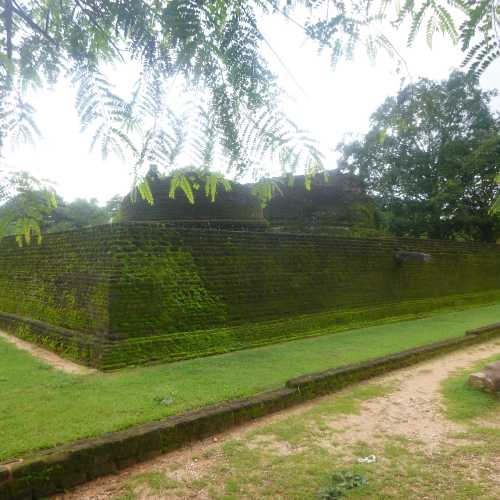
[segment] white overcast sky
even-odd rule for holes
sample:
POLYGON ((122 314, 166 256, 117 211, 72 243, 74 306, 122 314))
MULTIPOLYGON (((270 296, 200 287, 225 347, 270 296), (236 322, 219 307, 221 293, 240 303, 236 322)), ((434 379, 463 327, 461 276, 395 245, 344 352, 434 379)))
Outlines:
MULTIPOLYGON (((309 131, 309 135, 318 140, 327 157, 326 168, 336 168, 335 146, 348 134, 358 134, 367 131, 370 116, 387 96, 395 94, 400 87, 401 75, 395 73, 395 63, 382 56, 375 65, 371 64, 364 53, 360 52, 353 61, 340 64, 334 71, 331 67, 328 54, 319 54, 315 44, 307 40, 301 29, 276 15, 263 20, 263 33, 280 60, 270 50, 266 53, 272 69, 278 76, 279 82, 289 96, 285 101, 285 110, 297 122, 309 131)), ((35 147, 21 146, 7 152, 6 159, 12 169, 27 170, 39 177, 54 181, 57 192, 69 201, 79 197, 96 198, 102 203, 116 194, 126 194, 131 184, 131 166, 115 158, 101 159, 99 152, 89 152, 90 139, 80 133, 78 120, 74 107, 74 92, 69 82, 61 82, 55 89, 38 93, 33 100, 37 113, 37 122, 43 134, 35 147)), ((463 54, 447 40, 436 37, 431 51, 423 41, 411 49, 405 49, 404 36, 397 44, 408 65, 411 78, 426 77, 434 79, 445 79, 452 69, 459 67, 463 54)), ((480 84, 485 88, 500 89, 500 61, 496 61, 482 78, 480 84)), ((110 77, 120 83, 133 78, 127 68, 118 67, 110 77)), ((500 111, 500 98, 493 102, 494 108, 500 111)))

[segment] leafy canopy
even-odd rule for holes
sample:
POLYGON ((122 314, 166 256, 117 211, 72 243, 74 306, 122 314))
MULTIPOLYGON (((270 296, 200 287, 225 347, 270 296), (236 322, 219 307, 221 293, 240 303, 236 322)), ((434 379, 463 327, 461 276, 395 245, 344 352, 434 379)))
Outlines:
POLYGON ((47 218, 57 205, 57 200, 54 190, 47 184, 36 179, 25 172, 16 172, 0 171, 0 235, 14 234, 19 245, 28 244, 34 239, 40 243, 42 237, 41 226, 42 221, 47 218))
POLYGON ((211 167, 215 144, 219 143, 230 167, 241 173, 273 155, 285 169, 300 165, 312 170, 321 166, 321 157, 313 141, 276 109, 278 90, 262 54, 262 47, 268 43, 259 28, 259 20, 266 15, 281 15, 298 25, 322 46, 331 48, 333 61, 353 55, 355 47, 362 42, 373 56, 380 47, 397 56, 398 51, 381 32, 380 21, 387 21, 396 26, 409 26, 408 40, 411 44, 424 24, 429 44, 435 32, 441 32, 460 42, 474 71, 482 71, 498 53, 498 0, 480 1, 407 0, 401 4, 383 0, 302 0, 298 2, 273 0, 120 0, 1 0, 0 5, 0 144, 14 138, 28 141, 37 130, 32 118, 33 108, 23 100, 25 89, 54 83, 63 75, 70 76, 78 89, 76 106, 84 129, 92 129, 93 142, 104 153, 133 154, 139 174, 152 163, 171 169, 178 166, 175 162, 186 142, 195 153, 192 158, 195 167, 211 167), (140 74, 130 97, 122 98, 105 75, 104 66, 125 61, 136 64, 140 74), (196 90, 197 105, 185 115, 180 116, 171 110, 168 92, 177 81, 184 90, 196 90), (308 21, 303 25, 294 20, 295 9, 308 8, 308 21))
POLYGON ((371 127, 367 135, 356 141, 338 146, 342 154, 341 169, 356 173, 366 182, 371 192, 379 198, 389 218, 390 229, 396 234, 420 237, 474 239, 492 241, 500 234, 500 218, 489 210, 498 195, 497 177, 500 173, 500 119, 489 110, 489 102, 493 92, 482 91, 470 76, 455 71, 447 81, 437 82, 424 79, 403 88, 397 96, 388 98, 371 117, 371 127))
POLYGON ((99 147, 104 157, 109 153, 133 156, 139 180, 151 164, 170 169, 191 165, 180 165, 175 162, 185 147, 190 149, 193 166, 209 168, 215 158, 214 149, 219 145, 231 168, 240 173, 261 161, 264 156, 273 156, 284 165, 293 166, 301 162, 308 168, 318 168, 322 159, 313 141, 276 109, 277 88, 261 54, 262 35, 257 24, 257 12, 268 12, 274 6, 254 2, 175 0, 168 1, 52 0, 18 2, 14 0, 4 0, 0 24, 0 83, 3 115, 17 118, 4 120, 0 135, 1 142, 15 138, 29 140, 36 130, 32 115, 33 109, 24 100, 24 89, 54 83, 61 75, 70 76, 77 89, 76 107, 84 130, 91 130, 94 145, 99 147), (137 81, 129 96, 122 97, 105 75, 106 66, 124 61, 139 68, 137 81), (188 107, 180 113, 173 110, 169 102, 171 86, 177 86, 179 91, 196 92, 197 105, 188 107))
MULTIPOLYGON (((48 204, 47 192, 35 185, 30 185, 27 191, 14 195, 0 207, 0 219, 6 224, 2 233, 6 235, 15 235, 19 233, 17 226, 19 220, 27 216, 26 211, 27 205, 31 211, 28 216, 35 219, 41 232, 47 233, 78 229, 91 226, 105 224, 119 221, 122 197, 118 195, 112 198, 102 207, 98 204, 96 199, 77 199, 71 202, 67 202, 51 191, 52 204, 48 204), (33 212, 33 204, 38 207, 38 212, 33 212)), ((22 241, 18 240, 23 244, 27 242, 23 237, 22 241)), ((37 238, 41 233, 37 232, 37 238)))
MULTIPOLYGON (((91 132, 93 147, 99 147, 104 157, 111 152, 132 160, 140 196, 149 196, 144 175, 152 164, 166 171, 190 166, 210 172, 214 162, 226 159, 228 168, 237 174, 253 170, 257 176, 262 175, 262 166, 278 162, 284 171, 293 171, 300 166, 308 175, 322 168, 322 156, 315 142, 280 111, 278 97, 280 92, 263 56, 262 47, 269 44, 259 28, 259 21, 266 15, 282 16, 297 25, 323 48, 331 50, 333 62, 353 55, 357 45, 364 45, 373 57, 380 48, 398 59, 398 51, 384 34, 381 23, 385 21, 409 30, 409 44, 423 29, 430 44, 434 33, 440 32, 461 43, 466 57, 465 62, 477 76, 498 54, 499 0, 406 0, 402 3, 385 0, 206 0, 0 0, 0 155, 6 143, 31 140, 39 134, 33 117, 34 109, 26 99, 27 90, 52 84, 63 76, 70 77, 77 88, 76 106, 84 130, 91 132), (123 62, 137 66, 138 76, 134 89, 124 97, 106 76, 106 67, 123 62), (172 88, 193 94, 196 104, 181 111, 174 110, 169 100, 172 88), (297 9, 305 9, 309 19, 303 24, 293 19, 297 9)), ((272 188, 264 186, 262 192, 272 192, 272 188)), ((178 186, 187 186, 182 178, 178 186)))

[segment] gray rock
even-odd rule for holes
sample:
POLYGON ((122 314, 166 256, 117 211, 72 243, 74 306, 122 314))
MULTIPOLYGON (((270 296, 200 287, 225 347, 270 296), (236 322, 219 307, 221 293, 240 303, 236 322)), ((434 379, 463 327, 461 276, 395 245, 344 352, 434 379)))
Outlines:
POLYGON ((495 393, 500 392, 500 361, 486 366, 484 369, 479 372, 474 373, 469 376, 469 383, 472 387, 483 390, 488 392, 495 393))
POLYGON ((405 251, 399 250, 401 251, 396 252, 394 256, 397 262, 401 263, 406 262, 414 262, 427 263, 432 261, 432 255, 420 252, 410 251, 405 251))

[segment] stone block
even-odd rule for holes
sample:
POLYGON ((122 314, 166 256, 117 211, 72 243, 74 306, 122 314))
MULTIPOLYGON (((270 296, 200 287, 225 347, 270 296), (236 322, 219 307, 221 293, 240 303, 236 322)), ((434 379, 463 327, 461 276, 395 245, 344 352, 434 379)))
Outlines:
POLYGON ((484 369, 478 372, 474 373, 469 376, 469 384, 473 387, 487 392, 496 393, 500 393, 500 361, 486 366, 484 369))

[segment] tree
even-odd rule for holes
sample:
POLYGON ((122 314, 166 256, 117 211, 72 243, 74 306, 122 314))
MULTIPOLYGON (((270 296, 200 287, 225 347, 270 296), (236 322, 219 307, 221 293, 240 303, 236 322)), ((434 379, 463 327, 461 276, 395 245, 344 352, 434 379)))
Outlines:
MULTIPOLYGON (((387 8, 393 2, 365 0, 297 0, 206 0, 0 0, 0 159, 3 144, 15 140, 30 141, 38 134, 32 107, 26 100, 25 89, 53 84, 63 75, 70 76, 78 89, 76 106, 84 129, 92 131, 92 145, 100 147, 103 154, 133 155, 136 186, 143 197, 150 197, 144 176, 152 163, 169 170, 187 166, 211 170, 214 159, 227 158, 228 168, 238 174, 272 161, 278 162, 283 170, 294 171, 299 164, 308 175, 323 167, 321 154, 314 141, 280 111, 278 100, 279 90, 260 49, 267 43, 259 28, 259 19, 265 15, 280 15, 297 24, 322 47, 331 49, 333 62, 343 56, 351 57, 357 44, 364 44, 372 56, 380 48, 397 58, 399 54, 378 24, 384 20, 398 27, 410 20, 409 43, 424 28, 430 44, 434 32, 441 32, 462 43, 467 63, 477 75, 498 55, 498 0, 408 0, 394 3, 394 14, 387 8), (105 76, 105 65, 134 61, 140 68, 140 74, 131 96, 121 96, 105 76), (168 105, 168 90, 174 83, 196 92, 197 105, 179 115, 168 105), (296 6, 309 8, 309 19, 303 26, 292 18, 296 6), (191 151, 188 162, 179 160, 185 148, 191 151)), ((185 179, 178 186, 187 186, 185 179)))
POLYGON ((267 43, 259 28, 259 18, 264 15, 282 15, 296 23, 291 16, 296 5, 309 7, 309 20, 302 27, 307 35, 332 50, 332 60, 352 55, 356 44, 363 43, 372 55, 380 47, 397 56, 397 50, 380 31, 378 23, 383 20, 400 26, 410 17, 410 44, 423 24, 430 44, 435 31, 445 33, 455 40, 461 39, 465 51, 475 42, 467 56, 474 70, 481 71, 498 55, 496 33, 498 22, 498 0, 406 1, 392 13, 389 0, 357 0, 331 1, 221 0, 121 0, 2 0, 0 18, 0 144, 13 136, 27 141, 37 130, 32 118, 33 109, 24 100, 23 89, 55 82, 61 74, 70 75, 78 88, 77 107, 84 128, 93 128, 94 143, 99 144, 103 153, 129 151, 135 155, 137 170, 151 162, 173 169, 183 138, 182 126, 190 117, 174 115, 165 100, 166 83, 178 79, 203 96, 202 105, 195 110, 201 134, 192 138, 191 145, 196 151, 197 168, 212 162, 214 143, 219 140, 231 167, 240 172, 272 152, 284 166, 292 167, 301 162, 312 168, 322 161, 312 141, 276 110, 277 87, 261 53, 261 46, 267 43), (120 97, 102 72, 103 64, 136 61, 142 70, 130 99, 120 97), (459 11, 464 22, 458 27, 459 11))
POLYGON ((109 220, 106 222, 120 222, 121 218, 121 207, 123 199, 123 195, 116 195, 112 197, 112 198, 108 200, 105 206, 105 209, 109 220))
POLYGON ((57 204, 56 196, 53 189, 48 185, 34 178, 25 172, 9 172, 0 170, 0 237, 9 234, 15 235, 19 245, 29 244, 34 237, 39 243, 41 239, 41 222, 53 211, 57 204))
POLYGON ((77 199, 72 202, 67 203, 59 199, 57 206, 42 222, 42 230, 48 232, 55 232, 82 228, 97 225, 108 224, 111 220, 111 215, 106 207, 100 207, 95 199, 86 200, 84 199, 77 199))
POLYGON ((392 232, 398 235, 437 238, 459 238, 492 241, 499 235, 500 219, 489 210, 499 193, 496 179, 500 172, 500 129, 498 120, 489 109, 489 102, 493 93, 481 90, 470 76, 455 71, 447 81, 437 82, 424 79, 403 88, 397 96, 388 98, 371 117, 371 127, 366 136, 359 140, 338 146, 342 154, 341 169, 358 174, 368 185, 372 194, 378 197, 388 216, 388 223, 392 232))
MULTIPOLYGON (((49 233, 71 230, 110 223, 118 215, 122 197, 118 195, 110 199, 104 207, 99 206, 96 199, 77 199, 71 202, 66 202, 59 196, 52 193, 55 202, 49 205, 46 200, 48 194, 42 189, 37 189, 37 186, 31 186, 24 192, 20 192, 0 207, 0 219, 4 224, 3 234, 18 234, 18 221, 30 216, 37 224, 36 236, 40 236, 42 232, 49 233), (33 205, 40 207, 36 213, 32 212, 33 205), (28 214, 27 209, 31 210, 28 214)), ((23 238, 22 243, 30 241, 23 238)))
POLYGON ((84 128, 92 131, 94 145, 98 145, 103 153, 133 154, 139 182, 151 163, 170 169, 188 166, 175 163, 184 145, 192 148, 197 168, 211 165, 215 145, 219 143, 232 168, 238 173, 247 168, 264 154, 273 153, 287 164, 299 161, 298 155, 308 165, 319 162, 320 156, 311 140, 305 138, 303 132, 278 112, 275 105, 277 94, 273 79, 260 52, 263 39, 257 25, 256 12, 258 3, 236 0, 226 2, 187 0, 157 1, 64 0, 60 2, 3 0, 3 10, 0 21, 3 36, 0 40, 0 89, 2 96, 0 142, 16 137, 27 141, 38 132, 32 118, 33 109, 25 102, 23 88, 54 82, 63 74, 71 77, 78 90, 76 106, 84 128), (136 63, 142 69, 130 96, 121 97, 102 71, 105 65, 123 61, 136 63), (175 80, 183 83, 186 90, 196 90, 198 103, 178 115, 169 107, 167 91, 175 80))

